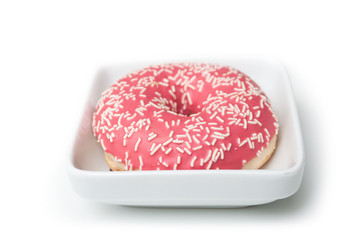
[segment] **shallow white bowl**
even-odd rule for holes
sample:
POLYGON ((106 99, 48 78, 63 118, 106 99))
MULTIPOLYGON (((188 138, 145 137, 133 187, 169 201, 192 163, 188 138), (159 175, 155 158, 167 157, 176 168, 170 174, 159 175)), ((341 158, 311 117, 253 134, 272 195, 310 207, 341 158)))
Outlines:
POLYGON ((104 159, 103 152, 92 133, 91 126, 92 115, 101 92, 117 80, 128 73, 155 63, 152 62, 109 67, 101 70, 93 85, 79 129, 77 133, 71 159, 68 163, 68 171, 75 191, 81 196, 88 199, 106 203, 137 206, 210 207, 230 207, 255 205, 267 203, 290 196, 297 191, 301 183, 304 165, 304 158, 302 138, 296 107, 288 75, 285 69, 280 63, 269 59, 241 58, 237 60, 229 60, 207 61, 237 68, 249 76, 258 83, 270 99, 274 109, 279 118, 280 128, 279 136, 276 150, 269 162, 261 169, 257 170, 199 170, 114 172, 109 171, 104 159))

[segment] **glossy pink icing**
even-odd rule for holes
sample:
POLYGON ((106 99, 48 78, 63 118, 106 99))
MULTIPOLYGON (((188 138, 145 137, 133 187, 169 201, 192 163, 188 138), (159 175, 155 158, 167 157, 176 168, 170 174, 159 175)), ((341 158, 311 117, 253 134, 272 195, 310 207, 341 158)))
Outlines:
POLYGON ((97 105, 93 118, 93 130, 95 135, 105 151, 115 156, 118 161, 123 162, 128 170, 216 169, 241 169, 245 163, 261 153, 268 145, 273 136, 278 133, 278 125, 277 118, 273 112, 269 100, 256 83, 243 73, 233 68, 210 64, 181 63, 152 66, 127 75, 119 80, 103 93, 97 105))

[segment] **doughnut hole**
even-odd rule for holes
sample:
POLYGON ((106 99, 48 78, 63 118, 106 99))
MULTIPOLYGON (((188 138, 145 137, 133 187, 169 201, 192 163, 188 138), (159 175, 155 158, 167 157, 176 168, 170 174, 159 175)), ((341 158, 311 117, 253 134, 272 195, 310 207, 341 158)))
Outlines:
POLYGON ((153 86, 156 88, 155 92, 155 96, 151 98, 151 102, 165 110, 170 111, 177 114, 181 116, 190 116, 201 112, 203 100, 197 97, 197 92, 191 89, 183 90, 185 89, 178 86, 174 85, 167 87, 162 86, 158 84, 153 86))

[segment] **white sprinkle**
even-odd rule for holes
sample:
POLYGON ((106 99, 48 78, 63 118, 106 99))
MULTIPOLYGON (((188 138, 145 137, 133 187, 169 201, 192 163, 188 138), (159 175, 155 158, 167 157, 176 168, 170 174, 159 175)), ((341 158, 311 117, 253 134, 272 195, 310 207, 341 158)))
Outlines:
POLYGON ((224 153, 223 149, 220 149, 220 153, 221 159, 224 159, 224 153))
POLYGON ((157 137, 157 134, 155 134, 151 135, 149 138, 148 136, 148 141, 150 141, 157 137))
POLYGON ((216 148, 215 151, 213 151, 212 159, 215 163, 217 159, 216 160, 216 156, 218 152, 218 148, 216 148))
POLYGON ((259 119, 254 119, 255 122, 261 126, 263 125, 257 120, 259 119))
POLYGON ((161 142, 160 144, 156 146, 150 154, 150 155, 154 155, 157 150, 162 146, 161 142))
POLYGON ((156 145, 156 143, 153 143, 150 149, 150 151, 154 151, 153 150, 156 145))
POLYGON ((106 120, 106 121, 109 127, 110 125, 111 127, 111 124, 109 120, 107 118, 103 117, 103 116, 102 114, 102 119, 106 120))
POLYGON ((216 116, 216 119, 223 123, 224 123, 224 120, 222 119, 218 116, 216 116))
POLYGON ((144 116, 144 114, 138 107, 135 111, 142 116, 144 116))
POLYGON ((274 123, 275 128, 276 126, 275 133, 277 136, 278 134, 279 128, 279 124, 275 122, 274 123))
POLYGON ((173 143, 180 144, 184 142, 184 140, 175 139, 174 141, 173 139, 173 143))
POLYGON ((187 136, 190 143, 192 143, 192 140, 188 132, 186 132, 186 136, 187 136))
POLYGON ((249 139, 245 139, 243 142, 239 143, 239 147, 241 147, 246 143, 247 143, 249 139))
POLYGON ((200 160, 200 166, 203 166, 204 162, 204 159, 202 157, 200 160))
POLYGON ((223 117, 225 115, 225 111, 226 107, 222 107, 221 113, 223 117))
POLYGON ((230 142, 227 149, 227 151, 230 151, 232 144, 230 142))
POLYGON ((189 93, 189 92, 186 93, 188 100, 189 104, 192 105, 192 101, 190 96, 189 93))
POLYGON ((164 141, 163 146, 165 146, 174 140, 172 139, 174 138, 172 138, 168 139, 165 143, 164 141))
POLYGON ((207 167, 207 171, 208 170, 210 169, 212 164, 213 164, 213 161, 210 161, 207 167))
POLYGON ((126 138, 123 138, 123 146, 126 146, 126 138))
POLYGON ((224 151, 225 149, 226 151, 226 147, 224 143, 221 143, 221 145, 224 151))
POLYGON ((185 143, 188 149, 189 148, 190 150, 191 146, 189 142, 185 142, 185 143))
POLYGON ((186 151, 190 156, 192 154, 189 149, 185 148, 184 149, 185 153, 186 151))
POLYGON ((168 87, 170 85, 168 83, 160 82, 158 82, 158 84, 163 86, 168 87))
POLYGON ((196 155, 191 161, 190 166, 193 167, 194 167, 194 163, 197 158, 196 155))
POLYGON ((133 128, 132 128, 128 136, 129 139, 133 134, 135 129, 133 128))
POLYGON ((234 105, 237 113, 241 112, 238 106, 239 105, 234 105))
POLYGON ((261 111, 259 109, 256 113, 256 118, 259 118, 260 116, 261 111))
POLYGON ((193 148, 193 150, 197 150, 202 149, 202 145, 200 145, 198 146, 193 148))
POLYGON ((178 119, 177 122, 177 126, 181 125, 180 124, 180 119, 178 119))
POLYGON ((166 152, 165 150, 165 154, 168 155, 172 150, 172 148, 168 148, 166 152))
POLYGON ((143 166, 143 161, 141 156, 139 156, 140 167, 141 166, 143 166))
POLYGON ((207 141, 205 141, 206 145, 208 146, 212 145, 207 141))
POLYGON ((177 164, 180 164, 181 162, 181 157, 179 155, 177 158, 177 164))
POLYGON ((216 162, 221 154, 221 152, 218 152, 215 157, 213 161, 216 162))
POLYGON ((176 147, 176 151, 177 149, 180 153, 184 153, 184 150, 179 147, 176 147))
POLYGON ((96 113, 98 115, 101 109, 103 108, 104 104, 103 102, 102 104, 100 104, 98 109, 96 113))
MULTIPOLYGON (((234 120, 232 122, 231 120, 228 124, 228 125, 232 125, 237 121, 234 120)), ((240 120, 239 118, 238 120, 240 120)))
POLYGON ((173 170, 177 170, 177 164, 174 164, 173 170))
POLYGON ((270 134, 267 128, 264 128, 264 130, 266 133, 269 138, 270 136, 270 134))
POLYGON ((171 139, 174 133, 174 131, 172 129, 169 135, 169 136, 171 139))
POLYGON ((133 119, 136 115, 136 113, 134 113, 131 117, 127 117, 127 120, 129 120, 133 119))
MULTIPOLYGON (((246 105, 243 105, 242 110, 243 114, 244 113, 246 109, 246 105)), ((243 102, 242 101, 242 103, 243 103, 243 102)))
POLYGON ((210 131, 208 127, 206 127, 206 130, 209 135, 210 131))
POLYGON ((162 162, 162 165, 166 166, 164 167, 169 167, 169 166, 166 162, 162 162))
POLYGON ((217 138, 214 138, 212 142, 212 146, 214 146, 216 144, 217 138))
POLYGON ((176 99, 176 95, 170 90, 168 91, 173 98, 176 99))
POLYGON ((210 117, 210 119, 213 119, 217 114, 216 110, 210 117))
POLYGON ((192 85, 189 84, 186 86, 192 89, 195 90, 195 87, 192 85))
POLYGON ((212 150, 209 150, 208 154, 204 161, 205 163, 210 159, 212 154, 212 150))
POLYGON ((194 141, 198 144, 200 143, 200 142, 194 134, 193 136, 192 136, 194 141))
POLYGON ((260 157, 261 155, 261 151, 259 149, 257 152, 257 156, 260 157))
POLYGON ((214 132, 214 135, 212 135, 212 137, 215 136, 216 135, 224 137, 226 137, 230 135, 229 131, 228 133, 226 133, 214 132))
POLYGON ((138 147, 141 141, 141 138, 139 137, 135 145, 135 146, 134 150, 137 151, 138 149, 138 147))
MULTIPOLYGON (((217 135, 215 131, 215 134, 210 137, 213 137, 215 139, 219 139, 224 140, 225 139, 223 135, 217 135)), ((222 134, 220 133, 216 132, 219 134, 222 134)))
POLYGON ((206 134, 203 138, 202 140, 205 141, 208 137, 210 135, 206 134))
POLYGON ((250 148, 252 149, 252 141, 251 143, 250 138, 247 138, 248 143, 250 148))

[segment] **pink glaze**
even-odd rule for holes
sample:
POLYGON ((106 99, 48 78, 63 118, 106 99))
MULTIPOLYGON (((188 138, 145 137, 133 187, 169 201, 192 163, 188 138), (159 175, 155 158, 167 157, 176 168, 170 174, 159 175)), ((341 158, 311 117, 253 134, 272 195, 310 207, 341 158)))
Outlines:
POLYGON ((96 107, 93 119, 93 130, 104 151, 110 153, 116 157, 117 161, 123 162, 128 170, 217 169, 241 169, 245 163, 261 153, 268 145, 273 136, 278 133, 278 125, 277 118, 271 108, 269 100, 256 83, 241 72, 235 69, 212 64, 185 64, 181 63, 152 66, 130 74, 119 80, 103 93, 96 107))

